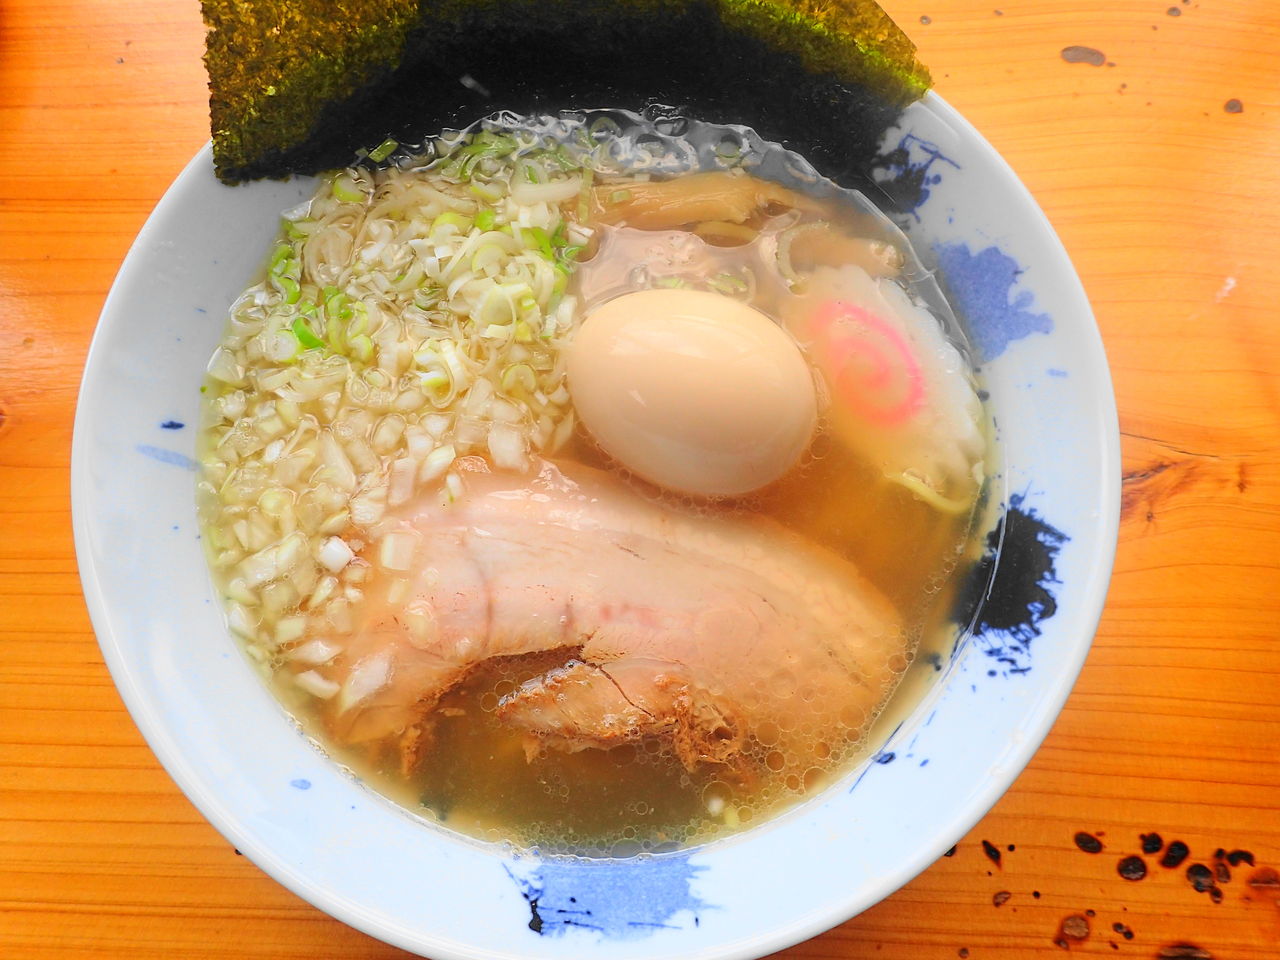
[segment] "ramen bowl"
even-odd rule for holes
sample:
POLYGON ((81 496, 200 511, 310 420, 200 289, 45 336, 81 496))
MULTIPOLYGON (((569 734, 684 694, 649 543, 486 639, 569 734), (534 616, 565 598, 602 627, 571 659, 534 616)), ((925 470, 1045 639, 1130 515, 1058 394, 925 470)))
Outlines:
POLYGON ((88 359, 75 427, 72 473, 75 536, 85 594, 105 660, 136 723, 173 779, 227 840, 283 885, 336 918, 385 941, 434 958, 756 958, 816 935, 880 901, 928 866, 982 817, 1028 762, 1060 711, 1085 657, 1104 601, 1116 539, 1119 500, 1118 431, 1107 365, 1086 298, 1064 250, 1028 192, 980 134, 932 93, 908 109, 887 136, 877 180, 905 201, 901 224, 924 260, 935 265, 969 333, 998 428, 998 474, 992 481, 973 604, 958 611, 950 652, 920 664, 925 681, 909 712, 878 728, 873 754, 831 787, 782 815, 720 841, 666 853, 612 860, 559 858, 471 840, 419 819, 370 790, 325 756, 285 713, 229 634, 201 547, 194 492, 200 379, 222 332, 226 308, 258 270, 284 211, 311 196, 313 181, 263 182, 231 189, 216 181, 207 147, 183 172, 143 228, 110 293, 88 359))

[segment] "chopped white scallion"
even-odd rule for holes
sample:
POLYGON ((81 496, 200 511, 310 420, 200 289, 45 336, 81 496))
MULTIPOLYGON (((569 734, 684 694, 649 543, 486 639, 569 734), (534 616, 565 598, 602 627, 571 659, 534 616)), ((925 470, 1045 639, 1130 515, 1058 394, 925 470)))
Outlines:
POLYGON ((313 638, 288 650, 284 655, 285 659, 310 665, 320 665, 328 662, 342 652, 344 647, 321 638, 313 638))
POLYGON ((419 481, 423 483, 429 482, 444 473, 453 463, 457 456, 455 447, 450 444, 438 447, 434 450, 424 459, 418 475, 419 481))
POLYGON ((488 434, 488 448, 494 464, 500 468, 521 471, 527 468, 528 462, 525 446, 525 433, 512 424, 495 422, 490 427, 488 434))
POLYGON ((325 541, 320 549, 317 559, 321 566, 333 573, 343 570, 351 561, 355 555, 344 539, 337 536, 332 536, 325 541))
POLYGON ((404 442, 410 456, 420 460, 424 459, 431 451, 434 445, 431 436, 424 430, 416 427, 405 431, 404 442))
POLYGON ((326 678, 315 670, 307 670, 295 675, 293 679, 295 684, 304 691, 320 699, 331 699, 341 690, 341 686, 337 683, 326 678))
POLYGON ((243 582, 250 587, 256 587, 270 581, 279 575, 279 571, 277 559, 277 547, 273 545, 264 548, 245 558, 240 564, 240 571, 243 582))
POLYGON ((230 603, 227 610, 227 620, 229 628, 243 639, 251 641, 257 639, 259 624, 258 619, 248 612, 244 606, 238 603, 230 603))
POLYGON ((289 574, 305 555, 308 545, 305 536, 299 533, 294 533, 284 539, 276 549, 275 561, 277 572, 276 576, 281 577, 289 574))
MULTIPOLYGON (((291 660, 297 685, 322 700, 342 694, 346 709, 386 683, 391 662, 372 658, 359 665, 344 689, 315 669, 340 654, 366 590, 383 590, 396 606, 412 601, 410 571, 419 543, 394 512, 426 488, 447 504, 464 494, 464 480, 455 468, 458 456, 484 454, 500 469, 527 469, 530 457, 568 439, 573 420, 556 351, 581 314, 552 253, 567 243, 582 246, 592 238, 591 229, 565 221, 561 205, 588 197, 592 176, 562 173, 552 162, 487 155, 463 183, 436 175, 440 165, 340 173, 325 180, 317 197, 286 212, 270 275, 234 303, 226 335, 208 366, 209 413, 200 497, 212 560, 225 593, 228 623, 266 673, 291 660), (390 583, 383 587, 374 566, 359 556, 371 543, 390 583)), ((433 627, 429 617, 415 614, 406 625, 412 639, 422 643, 433 627)))
POLYGON ((341 488, 349 492, 355 489, 358 481, 355 471, 345 452, 328 430, 320 436, 320 451, 326 471, 327 478, 341 488))
POLYGON ((410 590, 410 583, 408 579, 402 577, 393 581, 389 587, 387 593, 387 602, 392 605, 397 605, 402 603, 409 598, 410 590))
POLYGON ((388 681, 390 677, 391 660, 389 651, 382 651, 365 658, 355 664, 342 687, 339 696, 339 710, 343 712, 380 690, 388 681))
POLYGON ((462 496, 464 492, 464 486, 460 476, 454 472, 450 471, 445 478, 445 489, 449 496, 449 503, 454 502, 462 496))
MULTIPOLYGON (((512 177, 510 199, 517 204, 528 207, 537 204, 557 204, 577 197, 582 187, 582 176, 574 175, 564 179, 541 184, 531 183, 521 177, 512 177)), ((533 210, 528 212, 530 220, 536 215, 533 210)), ((547 217, 543 212, 542 217, 547 217)))
POLYGON ((302 638, 307 630, 307 617, 300 615, 284 618, 277 622, 275 630, 275 642, 280 645, 292 643, 302 638))
POLYGON ((438 630, 435 618, 425 609, 411 609, 404 612, 401 616, 401 622, 404 627, 408 641, 413 646, 419 649, 430 650, 433 642, 436 638, 438 630))
POLYGON ((423 418, 422 425, 429 435, 436 440, 441 439, 451 429, 453 418, 451 414, 437 413, 432 413, 423 418))
POLYGON ((383 481, 352 498, 350 508, 352 521, 359 526, 366 527, 379 521, 385 514, 387 486, 386 481, 383 481))
POLYGON ((417 462, 409 457, 401 457, 394 462, 391 467, 387 491, 387 502, 389 506, 397 506, 407 501, 413 495, 415 477, 418 467, 417 462))
POLYGON ((329 624, 330 632, 337 634, 344 635, 351 633, 354 628, 354 620, 350 605, 344 598, 338 598, 331 601, 325 608, 325 618, 329 624))
POLYGON ((379 552, 379 563, 384 569, 400 571, 406 571, 411 568, 414 554, 417 545, 415 536, 411 532, 400 530, 385 535, 381 542, 379 552))
POLYGON ((234 386, 242 385, 244 371, 243 366, 238 362, 233 354, 224 347, 220 347, 215 352, 208 366, 207 371, 212 378, 234 386))
POLYGON ((229 598, 240 604, 247 606, 255 606, 260 602, 257 594, 249 589, 242 578, 234 578, 227 583, 226 593, 229 598))
POLYGON ((322 606, 334 593, 338 585, 338 581, 336 577, 330 575, 319 578, 318 582, 307 602, 307 607, 314 610, 322 606))

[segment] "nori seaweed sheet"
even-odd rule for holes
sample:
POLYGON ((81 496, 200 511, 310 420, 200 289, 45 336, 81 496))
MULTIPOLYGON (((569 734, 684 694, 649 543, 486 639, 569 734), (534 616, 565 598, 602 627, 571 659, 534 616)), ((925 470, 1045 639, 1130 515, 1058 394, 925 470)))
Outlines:
POLYGON ((751 0, 387 0, 380 3, 320 2, 327 28, 306 20, 303 0, 204 0, 216 169, 225 182, 317 172, 351 164, 360 148, 371 149, 388 137, 414 144, 443 129, 463 127, 499 109, 525 113, 605 107, 637 110, 658 102, 710 122, 744 124, 802 154, 822 173, 849 186, 865 185, 881 136, 903 107, 927 90, 929 79, 909 41, 875 3, 751 0))

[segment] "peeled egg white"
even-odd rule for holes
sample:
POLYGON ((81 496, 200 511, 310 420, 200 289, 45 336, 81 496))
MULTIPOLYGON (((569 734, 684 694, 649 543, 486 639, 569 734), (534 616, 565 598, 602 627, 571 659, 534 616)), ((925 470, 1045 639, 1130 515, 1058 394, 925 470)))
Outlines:
POLYGON ((709 292, 663 289, 630 293, 607 302, 590 312, 566 351, 568 383, 578 417, 601 448, 633 473, 670 490, 703 496, 733 496, 757 490, 783 475, 796 463, 810 441, 816 424, 817 404, 812 374, 796 343, 767 316, 735 299, 709 292))

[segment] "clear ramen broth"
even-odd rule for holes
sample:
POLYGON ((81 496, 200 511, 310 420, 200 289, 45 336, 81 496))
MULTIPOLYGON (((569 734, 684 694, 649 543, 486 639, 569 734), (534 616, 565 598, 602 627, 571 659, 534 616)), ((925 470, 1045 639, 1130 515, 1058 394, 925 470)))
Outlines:
MULTIPOLYGON (((477 838, 581 855, 623 856, 702 842, 769 818, 823 789, 866 757, 870 731, 910 705, 922 685, 901 680, 923 656, 951 646, 954 587, 969 560, 988 456, 987 422, 957 328, 902 235, 866 201, 807 175, 803 162, 741 129, 691 123, 677 135, 626 114, 522 120, 504 116, 394 156, 385 169, 339 171, 323 179, 313 200, 287 213, 263 275, 235 304, 206 381, 198 501, 211 567, 232 631, 302 728, 357 777, 416 814, 477 838), (801 359, 815 410, 798 455, 783 454, 768 482, 729 495, 670 480, 685 467, 637 460, 575 398, 575 364, 604 363, 574 339, 603 304, 655 289, 723 298, 763 313, 801 359)), ((760 448, 756 424, 704 382, 686 386, 671 373, 670 389, 711 405, 654 428, 687 445, 699 422, 744 420, 743 450, 760 448)), ((641 313, 629 322, 667 334, 664 318, 641 313)))

